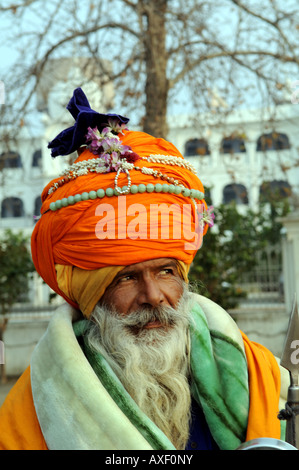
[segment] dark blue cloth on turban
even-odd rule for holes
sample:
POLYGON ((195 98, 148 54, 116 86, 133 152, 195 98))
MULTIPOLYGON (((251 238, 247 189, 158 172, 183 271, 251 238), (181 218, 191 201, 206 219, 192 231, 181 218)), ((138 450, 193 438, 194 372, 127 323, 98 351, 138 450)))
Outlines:
POLYGON ((75 120, 75 124, 59 133, 48 145, 51 150, 51 156, 54 157, 68 155, 77 150, 86 143, 86 135, 89 127, 93 128, 97 127, 99 131, 108 125, 108 118, 116 118, 122 124, 126 124, 129 120, 128 118, 115 114, 101 114, 95 111, 91 108, 86 96, 81 88, 74 89, 73 95, 66 108, 71 114, 75 120))

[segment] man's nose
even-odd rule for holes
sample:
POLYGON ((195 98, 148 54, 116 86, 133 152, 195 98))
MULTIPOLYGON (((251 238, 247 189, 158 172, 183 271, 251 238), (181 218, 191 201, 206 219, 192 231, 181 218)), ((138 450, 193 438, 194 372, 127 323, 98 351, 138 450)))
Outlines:
POLYGON ((164 303, 165 299, 163 292, 160 287, 158 282, 153 279, 148 279, 143 281, 140 287, 140 291, 138 295, 138 299, 137 301, 139 306, 147 307, 148 306, 155 307, 160 306, 164 303))

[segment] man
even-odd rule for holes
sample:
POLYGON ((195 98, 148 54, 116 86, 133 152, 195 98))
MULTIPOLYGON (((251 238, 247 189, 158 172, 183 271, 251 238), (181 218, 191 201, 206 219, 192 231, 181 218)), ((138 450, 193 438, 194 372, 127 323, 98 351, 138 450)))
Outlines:
POLYGON ((140 132, 126 130, 128 119, 115 115, 102 115, 92 110, 82 90, 76 89, 68 107, 75 120, 74 126, 62 132, 49 144, 53 157, 78 151, 79 157, 60 177, 49 183, 43 191, 41 217, 32 234, 32 256, 37 270, 50 287, 66 300, 66 305, 58 309, 33 354, 31 363, 7 398, 0 412, 0 449, 110 449, 133 450, 236 449, 243 441, 258 437, 281 437, 280 423, 277 418, 281 385, 280 370, 274 357, 263 347, 251 342, 237 327, 229 315, 214 303, 192 292, 188 285, 188 269, 214 216, 204 202, 204 189, 194 170, 171 143, 140 132))

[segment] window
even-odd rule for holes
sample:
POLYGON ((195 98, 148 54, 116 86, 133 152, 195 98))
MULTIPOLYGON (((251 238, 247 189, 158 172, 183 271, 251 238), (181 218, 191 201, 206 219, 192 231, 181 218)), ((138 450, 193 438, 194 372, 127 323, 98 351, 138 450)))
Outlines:
POLYGON ((263 182, 260 188, 260 202, 263 203, 274 201, 278 201, 290 197, 292 193, 292 189, 289 183, 285 181, 279 180, 274 180, 270 182, 263 182))
POLYGON ((193 139, 186 142, 185 147, 185 156, 194 156, 198 155, 202 156, 206 155, 210 155, 210 152, 208 144, 205 139, 193 139))
POLYGON ((282 150, 285 149, 289 149, 291 148, 288 136, 285 134, 275 132, 271 132, 271 133, 261 135, 258 140, 257 142, 257 146, 256 150, 259 151, 282 150))
POLYGON ((32 160, 32 167, 40 167, 41 165, 41 159, 42 155, 41 150, 38 150, 34 152, 32 160))
POLYGON ((14 197, 10 197, 3 200, 1 206, 1 216, 2 218, 15 217, 23 217, 24 215, 24 209, 22 200, 18 198, 14 197))
POLYGON ((241 153, 246 152, 246 149, 244 139, 241 135, 234 133, 229 136, 223 138, 221 142, 220 152, 223 153, 228 153, 232 154, 237 153, 241 153))
POLYGON ((226 204, 234 201, 237 204, 248 204, 248 197, 247 190, 245 186, 240 184, 230 184, 226 186, 225 186, 223 190, 223 203, 226 204))
POLYGON ((5 152, 0 155, 0 169, 5 168, 22 168, 22 163, 20 155, 16 152, 10 151, 9 152, 5 152))
POLYGON ((35 200, 34 211, 34 215, 36 216, 40 216, 41 214, 40 215, 40 211, 42 204, 41 198, 39 195, 35 200))

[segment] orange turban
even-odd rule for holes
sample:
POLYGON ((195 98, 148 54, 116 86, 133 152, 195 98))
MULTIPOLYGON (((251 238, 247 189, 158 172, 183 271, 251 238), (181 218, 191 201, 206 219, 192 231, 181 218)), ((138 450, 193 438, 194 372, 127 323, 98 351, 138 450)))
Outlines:
POLYGON ((208 225, 202 215, 200 220, 198 208, 206 209, 203 186, 190 165, 172 144, 163 139, 153 137, 142 132, 124 130, 116 136, 122 145, 130 148, 131 155, 139 158, 119 172, 111 171, 102 173, 91 170, 86 171, 86 166, 100 161, 101 155, 95 155, 88 147, 82 152, 71 167, 69 174, 51 181, 43 190, 41 216, 34 229, 31 242, 33 261, 37 271, 48 285, 75 307, 79 307, 86 315, 90 313, 117 272, 125 266, 156 258, 173 258, 180 262, 180 269, 187 270, 201 244, 203 234, 207 231, 208 225), (99 279, 90 273, 106 268, 97 276, 106 279, 101 290, 99 279), (198 230, 199 224, 202 230, 198 230))

